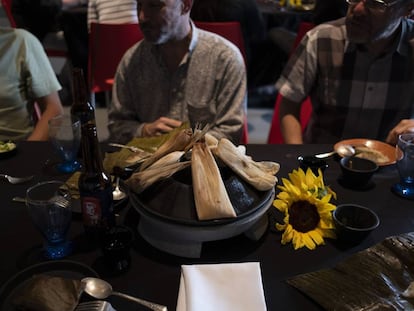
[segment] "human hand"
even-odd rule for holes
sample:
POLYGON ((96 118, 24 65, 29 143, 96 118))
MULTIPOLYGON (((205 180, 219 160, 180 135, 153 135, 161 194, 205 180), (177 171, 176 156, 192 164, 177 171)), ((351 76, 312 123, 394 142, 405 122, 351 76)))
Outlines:
POLYGON ((167 133, 180 126, 181 126, 182 122, 180 121, 165 117, 161 117, 155 121, 151 123, 145 123, 142 130, 142 135, 145 136, 158 136, 162 134, 167 133))
POLYGON ((386 139, 386 142, 390 144, 394 145, 396 144, 398 140, 398 136, 401 134, 410 132, 414 132, 414 119, 405 119, 401 121, 400 121, 389 133, 386 139))

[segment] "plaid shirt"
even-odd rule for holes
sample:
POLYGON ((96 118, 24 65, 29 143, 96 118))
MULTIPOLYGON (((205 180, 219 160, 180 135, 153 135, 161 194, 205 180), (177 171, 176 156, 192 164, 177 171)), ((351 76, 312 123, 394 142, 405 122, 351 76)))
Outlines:
POLYGON ((312 116, 304 135, 304 141, 308 143, 334 143, 342 139, 359 137, 384 140, 391 129, 402 119, 414 118, 414 21, 405 19, 401 23, 399 36, 390 51, 380 57, 375 58, 347 40, 345 24, 345 18, 328 23, 320 25, 307 33, 287 64, 276 86, 284 97, 296 102, 301 102, 307 95, 311 97, 313 108, 312 116))

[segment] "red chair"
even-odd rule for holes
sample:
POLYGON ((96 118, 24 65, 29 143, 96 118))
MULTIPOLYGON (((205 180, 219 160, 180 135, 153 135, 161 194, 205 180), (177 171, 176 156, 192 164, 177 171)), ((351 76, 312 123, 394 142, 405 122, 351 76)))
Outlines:
POLYGON ((143 35, 137 23, 129 24, 110 24, 92 23, 90 28, 89 39, 88 64, 88 76, 89 86, 92 93, 111 91, 116 70, 119 63, 126 50, 143 38, 143 35))
MULTIPOLYGON (((209 22, 193 21, 198 28, 215 33, 225 38, 231 42, 238 47, 244 59, 246 65, 246 53, 244 41, 241 29, 240 23, 236 21, 224 22, 209 22)), ((246 115, 241 141, 242 144, 248 144, 248 126, 247 117, 246 115)))
POLYGON ((13 0, 1 0, 1 3, 4 10, 6 14, 9 21, 11 27, 16 28, 16 24, 13 16, 11 12, 11 1, 13 0))
MULTIPOLYGON (((282 95, 278 94, 275 103, 273 115, 269 132, 268 139, 267 143, 272 144, 280 144, 284 143, 284 142, 280 128, 279 113, 280 107, 280 103, 282 99, 282 95)), ((312 111, 312 105, 311 101, 308 96, 303 102, 301 107, 300 116, 300 120, 302 131, 303 132, 307 125, 309 121, 312 111)), ((313 28, 315 25, 311 23, 306 22, 302 22, 299 27, 296 38, 295 39, 293 48, 290 54, 292 54, 294 50, 300 42, 306 32, 313 28)))
POLYGON ((234 44, 238 47, 246 63, 246 50, 240 23, 236 21, 222 22, 209 22, 193 21, 198 28, 215 33, 225 38, 234 44))

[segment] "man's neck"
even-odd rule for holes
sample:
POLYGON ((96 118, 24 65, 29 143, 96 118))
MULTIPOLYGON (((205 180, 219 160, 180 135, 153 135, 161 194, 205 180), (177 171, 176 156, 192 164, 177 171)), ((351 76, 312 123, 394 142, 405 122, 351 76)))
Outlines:
POLYGON ((161 45, 160 46, 160 50, 163 58, 170 72, 176 71, 182 60, 188 51, 192 36, 192 30, 190 26, 186 32, 186 35, 180 38, 171 40, 161 45))

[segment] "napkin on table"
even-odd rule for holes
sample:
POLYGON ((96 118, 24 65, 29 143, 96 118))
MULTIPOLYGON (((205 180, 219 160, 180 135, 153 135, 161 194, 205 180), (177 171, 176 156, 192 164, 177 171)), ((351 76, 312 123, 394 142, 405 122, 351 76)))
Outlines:
POLYGON ((209 311, 226 310, 249 311, 253 310, 258 311, 262 311, 266 310, 266 306, 263 289, 260 266, 259 262, 249 262, 247 263, 213 264, 197 265, 183 265, 181 271, 180 285, 177 306, 177 311, 209 311))

